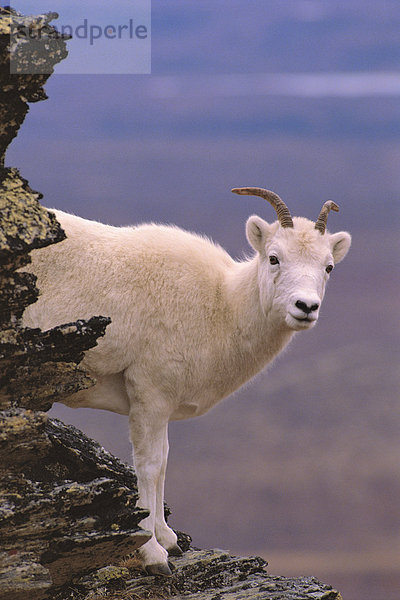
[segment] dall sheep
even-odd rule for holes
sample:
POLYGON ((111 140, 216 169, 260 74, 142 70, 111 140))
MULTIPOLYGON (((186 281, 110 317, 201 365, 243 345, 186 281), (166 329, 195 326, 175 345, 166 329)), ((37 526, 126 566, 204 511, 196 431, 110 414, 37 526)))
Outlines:
POLYGON ((52 209, 68 238, 57 245, 33 251, 30 270, 37 275, 41 297, 24 312, 24 326, 50 328, 60 323, 100 315, 111 317, 111 323, 96 347, 86 352, 83 365, 98 382, 93 388, 75 393, 63 402, 69 406, 99 408, 129 416, 131 438, 141 506, 150 510, 150 514, 142 523, 154 536, 139 550, 148 573, 169 575, 168 554, 181 554, 176 535, 164 520, 164 483, 168 451, 168 422, 201 415, 254 376, 285 347, 296 332, 310 329, 316 324, 330 270, 347 255, 352 239, 347 232, 327 233, 326 223, 329 210, 339 210, 333 201, 325 202, 316 223, 301 217, 292 217, 286 205, 275 193, 259 188, 234 188, 232 192, 262 196, 275 208, 279 220, 269 223, 257 216, 251 216, 246 223, 247 240, 255 251, 251 258, 236 262, 219 246, 205 238, 173 226, 146 224, 134 227, 112 227, 52 209))

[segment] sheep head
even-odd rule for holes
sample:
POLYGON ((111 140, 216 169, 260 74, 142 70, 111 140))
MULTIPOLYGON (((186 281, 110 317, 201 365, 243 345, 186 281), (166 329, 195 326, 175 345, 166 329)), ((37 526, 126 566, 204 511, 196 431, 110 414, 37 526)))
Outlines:
POLYGON ((249 218, 246 225, 247 239, 258 255, 258 280, 261 306, 265 314, 274 314, 282 324, 296 331, 311 328, 316 324, 329 275, 335 265, 345 257, 351 245, 351 236, 348 232, 329 233, 326 229, 327 218, 330 210, 339 211, 338 205, 331 201, 325 202, 315 223, 303 217, 292 217, 286 205, 277 194, 261 188, 233 188, 233 193, 257 195, 266 199, 276 210, 279 220, 270 224, 254 214, 249 218))

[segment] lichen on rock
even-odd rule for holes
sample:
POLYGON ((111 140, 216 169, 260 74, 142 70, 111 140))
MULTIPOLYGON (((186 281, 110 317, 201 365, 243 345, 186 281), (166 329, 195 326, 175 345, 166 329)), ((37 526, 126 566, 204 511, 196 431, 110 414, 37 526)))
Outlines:
POLYGON ((0 264, 5 271, 9 264, 12 271, 15 263, 11 260, 22 255, 29 261, 28 253, 32 250, 43 247, 65 239, 65 234, 53 214, 42 207, 38 201, 40 194, 32 190, 26 180, 22 178, 18 170, 14 168, 2 169, 0 185, 0 206, 1 216, 0 239, 0 264))

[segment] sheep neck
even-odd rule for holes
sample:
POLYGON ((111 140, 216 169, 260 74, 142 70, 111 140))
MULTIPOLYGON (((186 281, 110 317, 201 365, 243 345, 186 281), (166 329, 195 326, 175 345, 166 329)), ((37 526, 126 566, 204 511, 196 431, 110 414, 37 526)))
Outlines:
POLYGON ((258 274, 259 260, 257 256, 248 261, 235 264, 234 268, 227 279, 227 297, 234 315, 232 321, 235 325, 233 333, 238 350, 243 358, 248 357, 249 362, 253 365, 255 373, 276 356, 289 342, 295 334, 272 309, 265 313, 261 307, 258 280, 258 274))

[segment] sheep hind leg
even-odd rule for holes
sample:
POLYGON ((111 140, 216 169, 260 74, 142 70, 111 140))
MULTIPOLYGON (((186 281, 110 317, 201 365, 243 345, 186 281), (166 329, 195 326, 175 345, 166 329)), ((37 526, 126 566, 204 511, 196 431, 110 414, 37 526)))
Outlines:
POLYGON ((156 498, 156 510, 155 533, 158 541, 167 551, 170 556, 182 556, 182 551, 177 542, 177 537, 175 533, 167 524, 165 519, 164 504, 164 492, 165 478, 169 448, 168 435, 168 428, 166 427, 164 432, 163 447, 163 461, 161 470, 157 485, 156 498))

